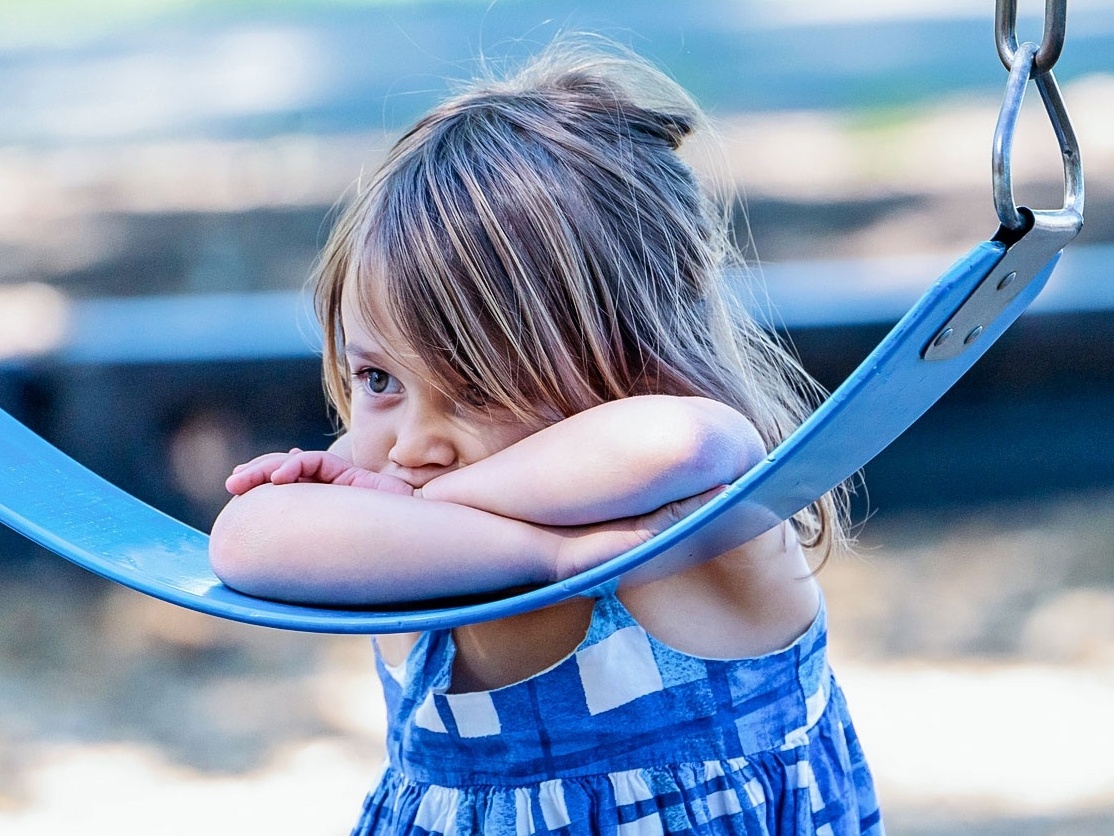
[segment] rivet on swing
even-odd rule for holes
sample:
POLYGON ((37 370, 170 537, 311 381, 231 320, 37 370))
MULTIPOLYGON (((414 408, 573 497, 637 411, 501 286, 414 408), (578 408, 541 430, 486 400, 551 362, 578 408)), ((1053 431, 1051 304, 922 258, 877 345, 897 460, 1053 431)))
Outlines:
POLYGON ((954 328, 948 327, 943 330, 935 339, 933 343, 934 346, 938 347, 942 345, 950 338, 954 331, 954 328))
POLYGON ((964 340, 964 344, 970 344, 983 332, 984 328, 982 325, 978 325, 968 333, 964 340))
POLYGON ((997 290, 1002 291, 1011 285, 1017 277, 1016 271, 1014 271, 1009 273, 1001 279, 997 286, 997 290))

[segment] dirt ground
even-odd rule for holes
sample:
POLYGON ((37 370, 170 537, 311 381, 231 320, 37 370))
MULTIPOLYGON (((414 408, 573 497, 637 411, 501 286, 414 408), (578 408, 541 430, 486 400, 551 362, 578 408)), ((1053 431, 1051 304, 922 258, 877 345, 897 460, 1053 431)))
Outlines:
MULTIPOLYGON (((0 831, 9 836, 45 836, 82 829, 119 834, 264 832, 308 836, 346 833, 382 758, 382 714, 367 641, 362 638, 299 635, 230 623, 194 614, 97 580, 49 555, 0 562, 0 831)), ((1114 718, 1114 496, 1104 492, 1047 503, 873 518, 862 531, 858 554, 834 559, 821 573, 831 610, 833 657, 877 777, 890 831, 901 834, 1094 834, 1114 832, 1114 718)), ((23 550, 8 536, 0 550, 23 550)))

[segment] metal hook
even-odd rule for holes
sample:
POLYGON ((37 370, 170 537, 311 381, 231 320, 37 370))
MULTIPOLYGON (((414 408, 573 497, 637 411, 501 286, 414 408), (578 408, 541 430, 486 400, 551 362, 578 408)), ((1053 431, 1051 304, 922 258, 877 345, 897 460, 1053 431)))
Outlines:
MULTIPOLYGON (((1031 72, 1034 76, 1040 76, 1050 71, 1059 57, 1064 45, 1066 32, 1067 0, 1046 0, 1045 5, 1044 32, 1040 46, 1032 63, 1031 72)), ((995 15, 995 31, 998 54, 1006 69, 1012 71, 1018 49, 1018 41, 1016 33, 1017 13, 1017 0, 997 0, 995 15)))
MULTIPOLYGON (((1025 227, 1027 222, 1018 209, 1013 196, 1011 165, 1013 143, 1017 121, 1024 95, 1039 49, 1035 43, 1025 43, 1016 49, 1003 102, 994 134, 992 161, 992 181, 995 207, 1001 223, 1006 229, 1016 231, 1025 227)), ((1036 77, 1035 81, 1061 150, 1064 170, 1064 203, 1061 212, 1073 212, 1082 217, 1084 198, 1083 172, 1078 142, 1054 75, 1049 71, 1036 77)))

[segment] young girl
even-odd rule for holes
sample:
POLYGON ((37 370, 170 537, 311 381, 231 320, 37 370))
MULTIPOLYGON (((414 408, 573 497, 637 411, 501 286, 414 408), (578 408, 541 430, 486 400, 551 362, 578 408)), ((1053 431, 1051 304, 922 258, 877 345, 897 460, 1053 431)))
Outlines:
MULTIPOLYGON (((227 484, 235 496, 212 529, 212 566, 225 583, 249 594, 301 602, 351 604, 402 601, 554 582, 618 555, 680 519, 754 464, 802 418, 807 382, 784 352, 734 306, 722 280, 730 255, 725 224, 677 152, 683 140, 703 123, 699 111, 677 86, 633 56, 554 47, 511 80, 482 82, 443 103, 406 133, 336 226, 320 261, 316 298, 325 336, 325 383, 347 431, 328 451, 267 454, 237 468, 227 484)), ((390 714, 387 770, 367 800, 356 834, 881 833, 870 773, 826 661, 825 610, 803 548, 826 549, 841 536, 834 502, 828 496, 793 520, 702 564, 662 578, 606 588, 538 611, 457 629, 378 637, 375 652, 390 714)))

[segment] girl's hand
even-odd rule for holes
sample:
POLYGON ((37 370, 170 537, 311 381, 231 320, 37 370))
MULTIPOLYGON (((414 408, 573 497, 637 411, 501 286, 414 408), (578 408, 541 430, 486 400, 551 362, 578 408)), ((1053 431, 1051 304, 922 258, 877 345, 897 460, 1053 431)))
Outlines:
POLYGON ((294 447, 287 453, 268 453, 235 467, 232 474, 226 481, 226 490, 235 495, 242 495, 254 488, 267 483, 277 485, 308 482, 342 485, 377 490, 409 496, 414 495, 414 489, 403 480, 358 467, 340 456, 324 451, 304 451, 294 447))
POLYGON ((562 580, 598 565, 644 543, 683 519, 726 489, 726 486, 719 486, 697 495, 670 503, 648 514, 591 525, 572 527, 545 527, 560 538, 554 564, 555 574, 554 580, 562 580))

